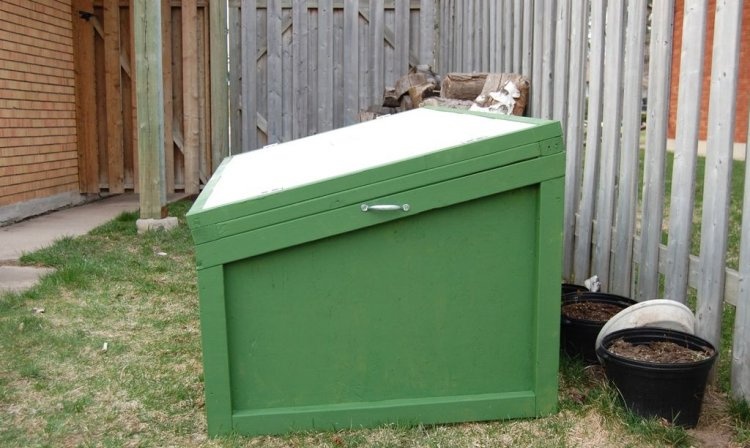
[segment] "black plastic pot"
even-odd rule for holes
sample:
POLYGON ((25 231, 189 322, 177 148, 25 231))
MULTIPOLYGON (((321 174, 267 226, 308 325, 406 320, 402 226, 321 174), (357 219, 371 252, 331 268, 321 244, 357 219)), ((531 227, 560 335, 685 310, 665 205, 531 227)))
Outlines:
POLYGON ((616 331, 604 337, 597 353, 605 369, 607 376, 617 388, 627 407, 636 414, 645 417, 661 417, 683 427, 691 428, 697 424, 709 371, 716 360, 716 350, 709 342, 696 336, 679 331, 646 327, 616 331), (704 351, 711 354, 708 358, 696 362, 668 364, 638 361, 614 354, 608 349, 612 343, 621 338, 632 344, 644 344, 656 341, 668 341, 690 349, 704 351))
MULTIPOLYGON (((561 329, 560 336, 562 349, 569 357, 582 359, 585 363, 594 364, 598 362, 595 350, 595 343, 599 332, 606 322, 592 320, 571 318, 566 316, 561 312, 561 329)), ((628 298, 613 294, 594 292, 573 292, 562 297, 562 305, 579 302, 594 302, 610 304, 624 309, 638 302, 628 298)))

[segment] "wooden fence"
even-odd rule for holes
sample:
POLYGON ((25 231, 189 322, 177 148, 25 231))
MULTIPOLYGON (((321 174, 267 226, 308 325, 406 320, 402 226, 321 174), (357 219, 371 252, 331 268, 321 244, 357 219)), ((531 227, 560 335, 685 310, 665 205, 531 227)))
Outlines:
MULTIPOLYGON (((685 2, 674 164, 671 172, 666 171, 667 136, 675 0, 654 1, 652 11, 647 0, 610 1, 556 0, 530 2, 521 0, 486 1, 464 0, 416 1, 339 1, 229 0, 231 152, 239 152, 353 123, 361 110, 380 101, 382 89, 415 64, 430 64, 441 74, 451 71, 486 71, 519 72, 531 78, 529 115, 560 120, 566 135, 567 157, 563 260, 565 280, 579 281, 598 273, 605 290, 642 300, 663 297, 685 302, 689 287, 697 289, 697 333, 719 346, 723 300, 737 306, 731 369, 734 394, 750 399, 750 306, 750 243, 742 244, 738 271, 726 268, 726 255, 738 63, 741 35, 742 1, 717 1, 714 48, 704 48, 708 6, 702 0, 676 0, 685 2), (690 254, 698 141, 696 120, 700 113, 700 96, 710 94, 708 138, 699 254, 690 254), (710 92, 701 92, 703 53, 713 53, 710 92), (642 129, 642 99, 647 98, 645 133, 642 129), (671 181, 671 196, 665 199, 665 183, 671 181), (662 243, 665 227, 669 237, 662 243)), ((741 232, 742 242, 750 241, 750 222, 744 221, 741 232)), ((745 180, 745 197, 750 199, 750 179, 745 180)), ((749 200, 744 205, 745 216, 750 216, 749 200)))
MULTIPOLYGON (((76 83, 79 87, 77 109, 80 192, 86 193, 138 191, 138 163, 134 69, 132 0, 73 0, 75 47, 76 83)), ((181 2, 162 0, 162 38, 165 133, 165 183, 167 192, 182 191, 197 194, 200 183, 205 183, 211 172, 209 83, 208 7, 205 0, 185 0, 181 2)))

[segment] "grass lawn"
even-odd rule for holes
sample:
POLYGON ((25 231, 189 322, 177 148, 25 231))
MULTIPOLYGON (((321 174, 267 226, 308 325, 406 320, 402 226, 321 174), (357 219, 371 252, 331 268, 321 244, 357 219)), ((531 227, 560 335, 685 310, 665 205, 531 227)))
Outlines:
POLYGON ((21 262, 55 267, 58 271, 44 279, 39 286, 22 294, 6 294, 0 302, 0 447, 154 446, 199 447, 492 447, 630 446, 634 447, 695 446, 708 437, 738 448, 750 444, 750 410, 729 402, 721 391, 710 390, 698 431, 687 431, 656 421, 642 420, 627 413, 619 404, 615 391, 608 386, 599 367, 584 368, 580 364, 564 360, 561 367, 560 412, 546 418, 408 428, 395 426, 255 438, 235 437, 207 439, 204 410, 197 292, 192 242, 183 216, 191 204, 182 202, 172 205, 170 215, 180 217, 181 227, 170 233, 158 232, 136 235, 134 214, 126 214, 83 237, 62 240, 51 247, 25 256, 21 262))

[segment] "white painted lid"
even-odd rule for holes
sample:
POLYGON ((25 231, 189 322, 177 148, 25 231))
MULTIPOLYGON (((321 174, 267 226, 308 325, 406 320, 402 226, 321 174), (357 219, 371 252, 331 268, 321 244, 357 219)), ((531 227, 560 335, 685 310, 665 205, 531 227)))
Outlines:
POLYGON ((225 164, 220 178, 213 188, 204 205, 204 209, 212 208, 239 201, 257 197, 421 156, 449 148, 534 127, 529 123, 485 117, 476 115, 419 108, 414 110, 389 116, 292 141, 233 156, 225 164))
POLYGON ((618 330, 642 327, 653 327, 664 328, 694 334, 695 319, 691 310, 683 304, 672 300, 662 299, 653 299, 636 304, 623 309, 606 322, 600 331, 596 339, 595 348, 598 348, 606 335, 618 330))

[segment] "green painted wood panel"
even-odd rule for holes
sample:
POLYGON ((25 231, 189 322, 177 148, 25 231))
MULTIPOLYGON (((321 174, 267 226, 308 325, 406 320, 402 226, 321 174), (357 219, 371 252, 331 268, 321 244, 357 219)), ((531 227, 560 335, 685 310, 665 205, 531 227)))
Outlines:
POLYGON ((201 195, 189 215, 198 265, 208 434, 271 434, 297 430, 374 426, 385 423, 424 424, 530 417, 556 411, 559 334, 559 291, 562 231, 564 156, 559 124, 537 120, 534 128, 441 151, 365 171, 211 209, 203 209, 215 179, 201 195), (410 204, 409 211, 362 212, 362 204, 410 204))

